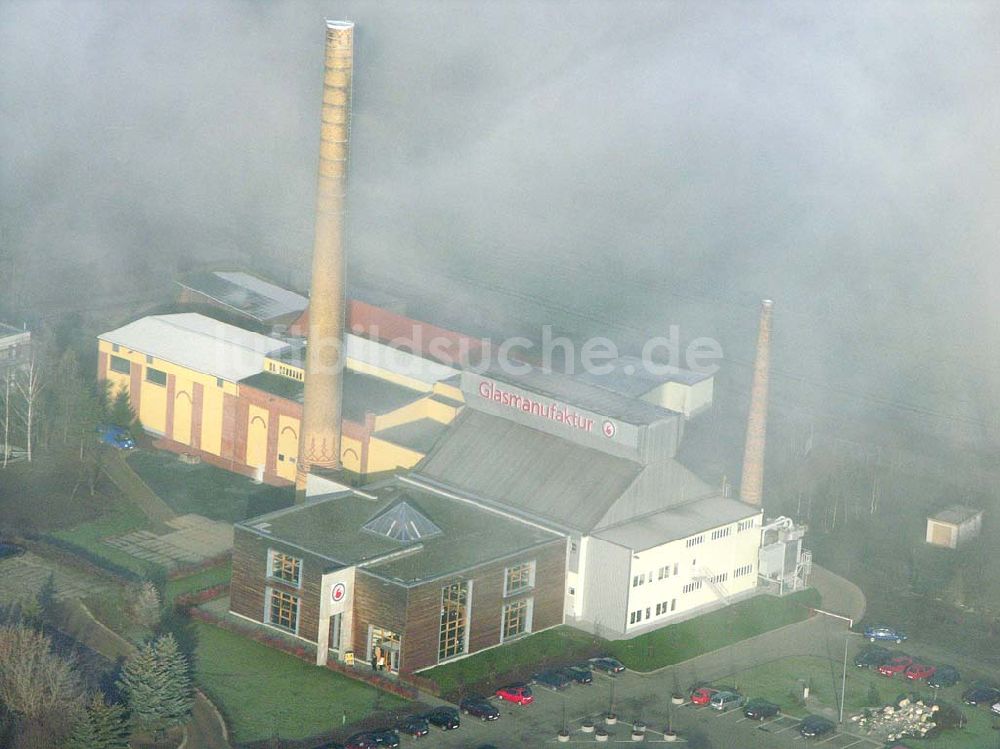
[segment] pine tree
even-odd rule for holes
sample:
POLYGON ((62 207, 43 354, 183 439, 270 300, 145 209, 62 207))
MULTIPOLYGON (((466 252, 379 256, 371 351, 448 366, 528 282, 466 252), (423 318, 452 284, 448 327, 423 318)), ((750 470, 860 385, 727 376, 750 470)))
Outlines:
POLYGON ((107 704, 101 694, 95 694, 78 721, 66 745, 66 749, 128 749, 128 730, 124 707, 118 704, 107 704))
POLYGON ((126 697, 133 723, 137 728, 157 732, 187 722, 193 705, 192 682, 187 660, 180 651, 172 634, 168 633, 145 645, 141 650, 126 661, 118 685, 126 697))
POLYGON ((162 696, 164 701, 167 726, 181 725, 189 719, 193 705, 193 695, 192 680, 188 660, 180 650, 174 636, 168 633, 157 640, 154 646, 158 661, 166 674, 165 687, 162 696))
POLYGON ((128 430, 136 419, 136 415, 131 405, 128 390, 124 388, 120 388, 117 392, 112 402, 109 415, 109 419, 112 425, 128 430))

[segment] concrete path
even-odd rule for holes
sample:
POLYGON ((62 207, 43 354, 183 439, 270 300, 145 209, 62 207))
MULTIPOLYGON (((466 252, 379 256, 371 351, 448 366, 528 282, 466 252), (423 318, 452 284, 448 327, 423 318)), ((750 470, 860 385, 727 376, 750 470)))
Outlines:
MULTIPOLYGON (((85 606, 79 600, 68 600, 62 603, 62 629, 73 638, 112 661, 122 657, 127 657, 136 651, 135 646, 96 620, 85 606)), ((185 727, 185 737, 181 747, 185 749, 231 749, 227 728, 219 712, 201 691, 196 690, 191 722, 185 727)))
POLYGON ((124 452, 115 450, 111 453, 102 469, 115 486, 127 497, 138 506, 151 522, 165 524, 177 516, 169 505, 156 495, 134 470, 126 462, 124 452))

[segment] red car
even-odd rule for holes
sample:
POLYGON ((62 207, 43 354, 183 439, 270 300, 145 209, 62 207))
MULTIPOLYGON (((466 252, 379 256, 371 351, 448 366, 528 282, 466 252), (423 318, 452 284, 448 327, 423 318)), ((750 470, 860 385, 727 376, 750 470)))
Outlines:
POLYGON ((926 679, 933 675, 936 671, 936 667, 929 665, 914 663, 905 670, 905 677, 909 680, 915 680, 926 679))
POLYGON ((898 673, 905 672, 913 663, 912 659, 908 656, 895 656, 888 662, 878 667, 878 671, 881 675, 891 677, 898 673))
POLYGON ((499 688, 495 693, 498 698, 502 700, 525 706, 532 703, 534 698, 530 687, 524 684, 515 684, 499 688))
POLYGON ((690 699, 692 704, 702 706, 710 704, 711 699, 718 691, 717 689, 706 687, 701 687, 693 690, 690 699))

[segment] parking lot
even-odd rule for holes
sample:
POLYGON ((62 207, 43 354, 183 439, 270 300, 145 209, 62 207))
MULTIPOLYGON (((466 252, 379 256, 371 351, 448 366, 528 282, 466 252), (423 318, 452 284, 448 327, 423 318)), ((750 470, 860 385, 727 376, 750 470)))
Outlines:
MULTIPOLYGON (((593 684, 573 686, 559 693, 537 685, 533 687, 535 702, 525 707, 500 702, 501 720, 488 723, 464 716, 461 728, 448 733, 432 727, 435 747, 473 747, 485 744, 511 749, 558 743, 557 734, 563 724, 564 715, 571 744, 597 744, 595 734, 580 729, 587 719, 608 732, 607 743, 632 743, 633 720, 647 724, 645 743, 667 743, 664 738, 669 710, 673 715, 673 729, 680 735, 675 743, 697 749, 765 749, 818 746, 828 749, 881 749, 882 743, 872 739, 837 731, 814 739, 805 739, 798 733, 799 719, 786 715, 760 722, 747 719, 738 708, 724 712, 705 707, 696 707, 687 702, 679 707, 671 705, 665 675, 646 676, 627 672, 614 677, 595 672, 593 684), (605 725, 604 718, 611 704, 612 692, 619 721, 614 725, 605 725)), ((416 744, 416 740, 404 738, 403 744, 416 744)))

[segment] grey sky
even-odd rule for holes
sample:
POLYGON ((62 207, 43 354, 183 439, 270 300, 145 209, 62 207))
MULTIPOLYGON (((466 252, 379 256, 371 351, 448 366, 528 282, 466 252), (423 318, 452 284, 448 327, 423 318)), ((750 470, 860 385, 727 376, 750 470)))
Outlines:
MULTIPOLYGON (((778 366, 892 398, 909 397, 995 420, 998 406, 996 343, 1000 101, 1000 6, 996 3, 419 2, 402 3, 6 2, 0 9, 0 159, 2 239, 8 250, 33 257, 40 278, 54 267, 71 276, 75 264, 140 274, 170 256, 255 258, 272 272, 306 257, 311 241, 324 15, 358 22, 350 209, 352 269, 387 278, 397 275, 443 296, 461 289, 455 278, 471 278, 492 289, 513 288, 589 314, 580 332, 608 333, 602 319, 656 332, 670 321, 721 339, 735 358, 748 358, 759 297, 775 297, 778 366)), ((115 279, 90 270, 99 284, 115 279)))

